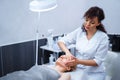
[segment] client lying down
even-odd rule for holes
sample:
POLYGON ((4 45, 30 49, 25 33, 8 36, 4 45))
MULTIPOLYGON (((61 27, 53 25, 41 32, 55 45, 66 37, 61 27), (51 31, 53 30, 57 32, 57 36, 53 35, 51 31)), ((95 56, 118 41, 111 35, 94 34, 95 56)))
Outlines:
POLYGON ((63 55, 59 57, 56 62, 54 66, 50 66, 44 65, 34 66, 30 69, 26 71, 18 71, 8 74, 7 75, 0 78, 0 80, 70 80, 70 74, 66 73, 65 72, 74 70, 76 67, 75 60, 69 61, 67 60, 65 55, 63 55), (66 63, 70 63, 69 62, 73 65, 69 66, 65 65, 66 63))

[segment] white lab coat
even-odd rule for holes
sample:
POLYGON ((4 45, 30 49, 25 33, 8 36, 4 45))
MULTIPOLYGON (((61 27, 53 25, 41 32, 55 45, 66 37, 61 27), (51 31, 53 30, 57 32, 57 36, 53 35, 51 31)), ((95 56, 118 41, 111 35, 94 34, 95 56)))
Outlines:
POLYGON ((59 40, 60 41, 64 42, 67 46, 71 44, 75 44, 76 52, 76 57, 80 59, 87 59, 87 60, 91 59, 95 60, 95 61, 98 65, 97 67, 91 66, 86 66, 79 64, 78 66, 79 68, 83 68, 85 71, 90 72, 104 72, 105 70, 103 63, 105 57, 108 51, 108 46, 109 42, 107 34, 104 33, 104 32, 97 30, 97 31, 94 35, 89 41, 86 36, 86 32, 81 29, 81 27, 78 28, 72 32, 68 34, 64 37, 59 40))

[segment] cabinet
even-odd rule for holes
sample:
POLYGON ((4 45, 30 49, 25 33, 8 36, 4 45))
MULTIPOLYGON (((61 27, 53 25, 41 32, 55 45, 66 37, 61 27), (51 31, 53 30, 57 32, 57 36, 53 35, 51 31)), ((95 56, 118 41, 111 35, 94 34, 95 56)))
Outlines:
POLYGON ((3 69, 2 58, 2 51, 0 46, 0 78, 3 74, 3 73, 2 69, 3 71, 2 67, 3 69))
POLYGON ((4 46, 1 47, 1 51, 2 50, 0 54, 1 54, 0 57, 1 59, 2 57, 0 64, 2 64, 2 67, 0 67, 2 69, 0 69, 2 73, 0 73, 1 76, 3 76, 7 74, 8 73, 21 70, 27 70, 35 64, 35 42, 33 41, 29 41, 31 42, 28 42, 16 44, 4 46))

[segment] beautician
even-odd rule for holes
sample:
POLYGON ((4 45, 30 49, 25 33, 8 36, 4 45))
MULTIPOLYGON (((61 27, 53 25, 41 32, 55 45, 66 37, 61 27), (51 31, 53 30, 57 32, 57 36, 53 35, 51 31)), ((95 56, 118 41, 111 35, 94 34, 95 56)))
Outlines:
MULTIPOLYGON (((83 16, 85 21, 84 21, 83 25, 72 32, 68 34, 62 38, 58 41, 58 44, 62 51, 66 53, 65 54, 69 60, 73 60, 71 59, 76 58, 77 68, 81 69, 81 72, 79 73, 83 72, 83 73, 79 80, 105 80, 105 70, 104 65, 103 63, 108 50, 108 43, 109 45, 108 37, 106 33, 106 31, 101 21, 105 18, 103 9, 96 6, 95 6, 93 7, 92 7, 85 12, 84 16, 83 16), (75 44, 76 53, 76 57, 72 55, 72 54, 67 47, 67 46, 71 44, 75 44)), ((69 63, 66 65, 70 65, 69 63)))

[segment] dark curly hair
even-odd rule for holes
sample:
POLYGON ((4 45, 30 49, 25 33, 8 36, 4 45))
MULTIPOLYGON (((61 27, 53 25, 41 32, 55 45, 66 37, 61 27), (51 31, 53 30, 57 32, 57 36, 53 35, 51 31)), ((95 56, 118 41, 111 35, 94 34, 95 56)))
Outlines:
MULTIPOLYGON (((101 23, 98 27, 97 25, 97 29, 106 33, 107 33, 105 29, 103 23, 102 25, 101 21, 104 20, 105 17, 103 9, 100 8, 96 6, 94 7, 92 7, 86 11, 83 17, 86 18, 91 18, 91 19, 95 17, 99 18, 98 19, 98 23, 99 22, 101 23)), ((85 32, 84 26, 82 26, 82 28, 85 32)))

